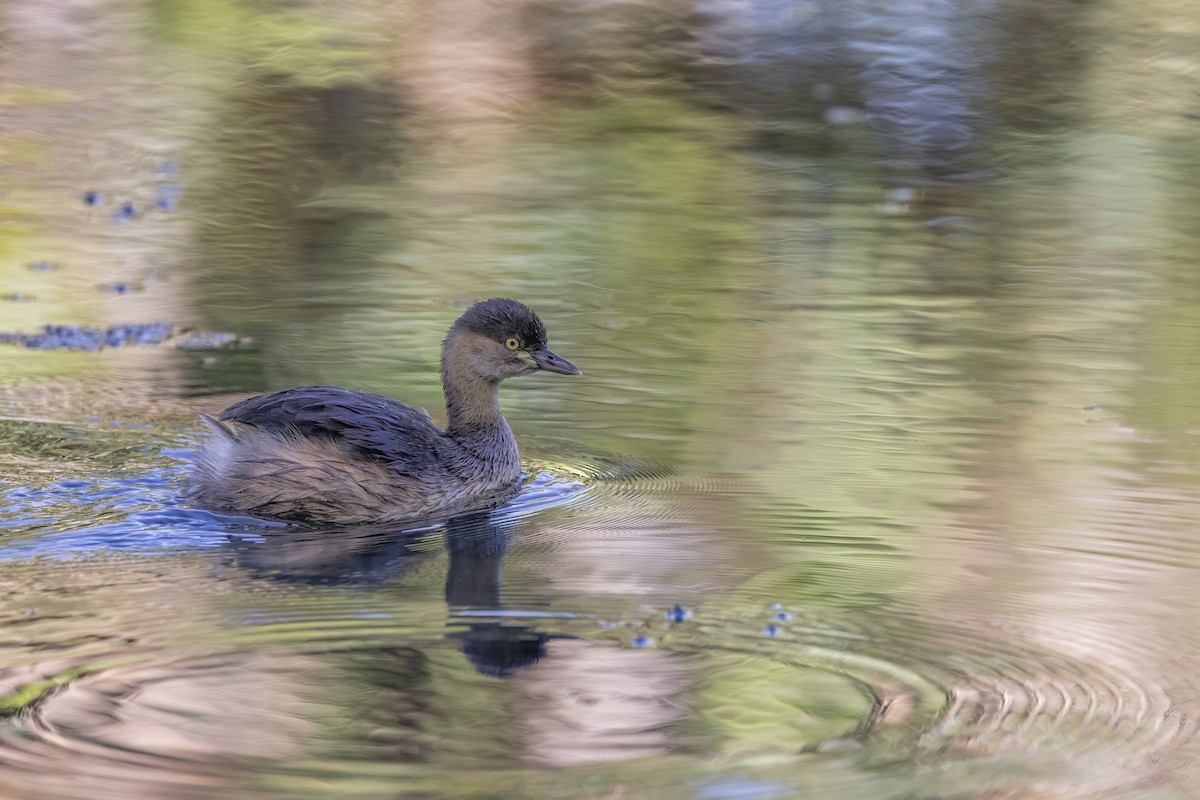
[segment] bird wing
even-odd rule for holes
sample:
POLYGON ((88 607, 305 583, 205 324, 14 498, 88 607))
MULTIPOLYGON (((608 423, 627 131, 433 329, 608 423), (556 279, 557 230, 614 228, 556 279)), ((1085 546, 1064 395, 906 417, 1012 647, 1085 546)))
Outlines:
POLYGON ((221 421, 240 423, 270 432, 332 439, 361 453, 364 457, 387 462, 398 468, 418 469, 438 461, 447 442, 446 436, 431 420, 428 414, 391 399, 330 386, 311 386, 255 396, 227 408, 220 416, 221 421))

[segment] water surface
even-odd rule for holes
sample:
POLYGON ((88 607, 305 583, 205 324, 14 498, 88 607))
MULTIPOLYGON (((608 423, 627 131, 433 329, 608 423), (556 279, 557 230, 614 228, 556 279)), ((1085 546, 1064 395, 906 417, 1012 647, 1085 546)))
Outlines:
POLYGON ((541 3, 213 0, 14 2, 0 10, 0 333, 35 334, 44 326, 174 325, 161 343, 52 350, 0 343, 0 786, 10 798, 755 798, 1187 798, 1196 796, 1199 519, 1200 251, 1200 23, 1188 4, 1172 2, 541 3), (506 508, 402 528, 311 530, 190 508, 181 494, 199 419, 251 393, 324 382, 397 397, 441 416, 438 350, 447 325, 473 300, 517 296, 542 313, 554 348, 585 370, 580 379, 536 375, 506 384, 502 397, 530 476, 506 508))

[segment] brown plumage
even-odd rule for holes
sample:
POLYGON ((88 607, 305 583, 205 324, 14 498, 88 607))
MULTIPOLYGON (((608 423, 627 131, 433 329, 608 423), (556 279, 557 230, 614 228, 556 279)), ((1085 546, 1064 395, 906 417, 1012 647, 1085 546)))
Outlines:
POLYGON ((502 380, 540 370, 574 376, 581 371, 546 348, 546 330, 533 311, 515 300, 493 299, 475 304, 453 324, 443 344, 441 373, 447 408, 448 428, 440 430, 425 412, 390 399, 329 386, 304 387, 251 397, 226 409, 219 418, 201 415, 214 434, 198 449, 187 493, 198 505, 216 510, 306 522, 342 524, 402 521, 436 513, 477 508, 516 483, 521 473, 517 444, 499 406, 498 393, 502 380))

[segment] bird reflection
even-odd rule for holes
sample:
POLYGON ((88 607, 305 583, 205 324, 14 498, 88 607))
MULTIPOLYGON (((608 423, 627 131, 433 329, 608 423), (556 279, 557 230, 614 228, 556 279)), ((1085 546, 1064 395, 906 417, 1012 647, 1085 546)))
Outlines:
MULTIPOLYGON (((329 529, 289 529, 266 532, 257 540, 242 539, 231 541, 227 548, 237 569, 262 579, 319 585, 379 585, 398 581, 416 565, 430 558, 430 539, 441 526, 449 559, 444 598, 450 607, 501 611, 502 564, 516 527, 512 520, 492 511, 480 511, 403 529, 372 527, 329 529)), ((523 624, 482 620, 468 622, 467 630, 449 634, 447 638, 458 641, 461 650, 479 674, 505 679, 545 658, 550 639, 574 637, 538 632, 523 624)))
MULTIPOLYGON (((455 519, 447 528, 446 542, 450 557, 445 592, 447 605, 497 609, 501 608, 501 567, 511 536, 508 531, 493 523, 489 514, 475 514, 455 519)), ((468 631, 449 635, 461 642, 461 650, 479 673, 496 677, 510 677, 519 669, 534 665, 545 656, 550 634, 530 630, 527 626, 482 621, 469 623, 468 631)))

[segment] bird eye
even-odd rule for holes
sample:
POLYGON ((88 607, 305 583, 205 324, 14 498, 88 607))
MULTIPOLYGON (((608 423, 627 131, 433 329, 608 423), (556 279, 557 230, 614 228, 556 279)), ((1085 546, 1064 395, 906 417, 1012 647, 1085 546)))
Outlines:
POLYGON ((521 348, 520 342, 517 338, 509 337, 505 342, 505 347, 509 350, 515 351, 521 348))

